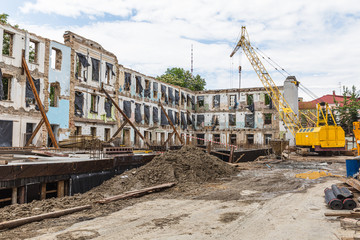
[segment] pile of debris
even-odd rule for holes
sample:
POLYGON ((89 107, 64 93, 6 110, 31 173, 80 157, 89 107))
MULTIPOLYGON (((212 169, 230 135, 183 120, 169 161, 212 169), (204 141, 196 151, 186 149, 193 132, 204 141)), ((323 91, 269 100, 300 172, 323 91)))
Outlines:
POLYGON ((170 182, 175 182, 179 184, 189 182, 204 182, 213 181, 219 178, 227 178, 237 172, 236 168, 228 164, 214 156, 204 152, 201 148, 190 146, 183 146, 180 150, 168 151, 156 157, 149 163, 139 168, 128 171, 107 181, 100 186, 92 190, 93 192, 102 193, 106 196, 109 194, 114 194, 135 189, 137 189, 170 182))

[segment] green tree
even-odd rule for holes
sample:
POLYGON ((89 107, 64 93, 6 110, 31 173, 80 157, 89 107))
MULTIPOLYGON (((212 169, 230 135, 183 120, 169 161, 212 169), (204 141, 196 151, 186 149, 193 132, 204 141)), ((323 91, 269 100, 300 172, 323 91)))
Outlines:
POLYGON ((4 13, 2 14, 0 14, 0 22, 4 24, 7 24, 8 22, 8 17, 9 15, 4 13))
POLYGON ((157 77, 158 80, 175 85, 182 87, 187 88, 194 91, 200 91, 205 89, 206 81, 199 75, 194 76, 189 72, 191 71, 186 71, 182 68, 168 68, 164 74, 160 76, 157 77))
POLYGON ((357 91, 355 86, 352 86, 351 91, 349 88, 345 87, 343 89, 343 101, 339 102, 334 99, 334 101, 336 105, 335 111, 337 111, 339 117, 338 119, 338 123, 344 130, 346 134, 352 133, 353 122, 358 121, 358 113, 360 109, 360 102, 359 98, 360 96, 358 92, 357 91))

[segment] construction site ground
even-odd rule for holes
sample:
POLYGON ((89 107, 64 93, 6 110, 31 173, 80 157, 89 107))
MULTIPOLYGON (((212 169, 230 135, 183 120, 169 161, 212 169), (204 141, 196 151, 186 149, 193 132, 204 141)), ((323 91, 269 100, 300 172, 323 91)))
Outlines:
MULTIPOLYGON (((153 163, 152 168, 164 165, 159 174, 147 168, 134 169, 114 178, 87 193, 69 197, 48 199, 27 204, 10 206, 0 209, 0 222, 86 204, 92 204, 92 209, 56 218, 43 220, 0 232, 0 239, 150 239, 338 239, 342 232, 339 222, 334 218, 326 218, 323 213, 330 210, 324 200, 324 189, 341 180, 337 177, 327 177, 316 179, 295 178, 295 174, 304 172, 325 170, 338 175, 345 175, 345 156, 327 157, 310 156, 306 157, 290 154, 290 159, 282 160, 267 158, 260 161, 242 163, 233 171, 234 167, 213 161, 206 163, 214 172, 208 173, 218 177, 209 179, 205 172, 200 173, 190 165, 186 167, 187 175, 182 175, 179 170, 185 163, 171 163, 175 170, 169 175, 170 167, 163 162, 153 163), (165 182, 170 182, 175 179, 178 183, 174 187, 137 198, 121 200, 107 204, 93 203, 99 199, 126 191, 165 182), (189 170, 195 174, 188 174, 189 170)), ((170 152, 166 161, 173 157, 170 152)), ((182 151, 183 158, 187 157, 182 151)))

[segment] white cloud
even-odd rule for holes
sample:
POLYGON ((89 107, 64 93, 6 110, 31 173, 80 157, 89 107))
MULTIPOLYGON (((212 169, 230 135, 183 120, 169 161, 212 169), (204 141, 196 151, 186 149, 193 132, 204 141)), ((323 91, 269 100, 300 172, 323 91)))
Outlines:
MULTIPOLYGON (((38 12, 76 18, 86 14, 92 19, 110 14, 122 18, 127 16, 127 21, 99 22, 84 26, 69 26, 65 29, 46 25, 34 26, 23 23, 19 25, 41 35, 61 41, 64 30, 70 30, 96 41, 117 55, 119 63, 149 75, 160 75, 169 67, 179 66, 190 70, 190 45, 194 44, 195 73, 202 73, 207 79, 207 88, 237 87, 239 56, 230 61, 229 57, 242 25, 246 25, 253 44, 260 47, 266 54, 277 61, 291 73, 298 77, 303 84, 319 95, 330 93, 334 89, 338 90, 339 82, 346 85, 358 84, 360 75, 359 64, 360 49, 356 47, 360 41, 360 5, 354 0, 337 1, 333 0, 306 1, 269 1, 259 0, 245 1, 233 0, 223 1, 213 0, 196 1, 192 0, 172 1, 159 0, 155 1, 135 0, 107 0, 97 1, 93 0, 81 1, 71 0, 54 1, 38 0, 34 3, 28 2, 21 7, 22 13, 38 12), (231 74, 231 64, 233 69, 231 74)), ((242 87, 262 86, 244 55, 241 62, 243 68, 242 87)), ((274 72, 271 67, 266 66, 276 83, 280 85, 284 77, 274 72)))

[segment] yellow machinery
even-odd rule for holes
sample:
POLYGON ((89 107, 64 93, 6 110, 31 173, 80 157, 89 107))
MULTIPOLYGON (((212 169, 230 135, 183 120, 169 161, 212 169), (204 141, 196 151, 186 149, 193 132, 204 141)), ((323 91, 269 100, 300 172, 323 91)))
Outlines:
POLYGON ((353 131, 356 142, 357 155, 360 156, 360 122, 353 122, 353 131))
MULTIPOLYGON (((235 54, 240 47, 242 48, 247 57, 262 83, 268 94, 272 99, 273 103, 286 127, 291 133, 295 137, 297 146, 310 148, 316 152, 327 151, 338 151, 345 150, 345 134, 342 128, 336 124, 336 123, 330 109, 326 103, 318 104, 317 107, 317 118, 316 127, 302 128, 300 119, 287 102, 272 79, 257 55, 253 47, 251 46, 248 34, 245 26, 242 26, 241 33, 241 37, 230 56, 231 57, 235 54)), ((295 86, 299 84, 299 82, 294 82, 295 86)))

